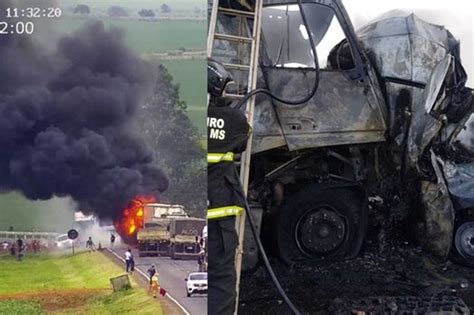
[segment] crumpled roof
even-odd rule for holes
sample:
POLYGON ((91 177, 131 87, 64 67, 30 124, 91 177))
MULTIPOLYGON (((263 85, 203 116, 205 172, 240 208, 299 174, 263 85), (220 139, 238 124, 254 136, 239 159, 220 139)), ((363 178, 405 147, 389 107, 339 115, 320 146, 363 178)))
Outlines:
POLYGON ((454 55, 459 61, 459 56, 458 49, 459 43, 445 27, 425 22, 419 18, 414 13, 405 17, 393 17, 381 20, 370 24, 360 29, 356 32, 362 44, 374 61, 380 73, 384 77, 393 77, 422 83, 426 84, 435 66, 449 53, 454 55))

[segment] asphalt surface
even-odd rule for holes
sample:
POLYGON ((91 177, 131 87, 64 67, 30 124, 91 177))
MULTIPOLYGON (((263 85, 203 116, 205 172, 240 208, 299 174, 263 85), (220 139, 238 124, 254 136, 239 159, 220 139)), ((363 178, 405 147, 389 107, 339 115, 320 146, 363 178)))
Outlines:
MULTIPOLYGON (((184 280, 190 272, 198 271, 198 266, 197 261, 191 260, 172 260, 168 257, 139 257, 137 249, 131 249, 135 260, 135 267, 146 273, 147 269, 153 264, 159 273, 159 277, 160 285, 192 315, 198 315, 207 314, 207 295, 201 295, 197 294, 190 297, 186 297, 186 285, 184 280)), ((126 248, 115 248, 114 251, 123 258, 125 255, 126 248)))

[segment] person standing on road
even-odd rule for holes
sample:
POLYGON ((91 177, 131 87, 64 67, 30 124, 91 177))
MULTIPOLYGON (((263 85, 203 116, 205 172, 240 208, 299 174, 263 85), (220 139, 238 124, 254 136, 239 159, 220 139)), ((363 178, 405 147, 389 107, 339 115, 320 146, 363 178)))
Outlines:
POLYGON ((150 284, 149 291, 152 292, 152 283, 153 285, 152 279, 153 277, 156 273, 155 265, 151 265, 151 266, 147 271, 148 277, 149 275, 149 280, 150 284))
POLYGON ((131 255, 130 264, 130 272, 133 272, 135 268, 135 262, 133 254, 131 255))
POLYGON ((210 58, 208 58, 208 92, 210 96, 207 121, 208 135, 208 206, 207 215, 209 228, 208 253, 210 258, 208 263, 209 283, 208 299, 209 303, 209 314, 233 315, 236 303, 236 283, 235 256, 238 243, 238 236, 235 228, 236 218, 244 211, 240 181, 234 163, 234 154, 245 151, 250 132, 250 127, 243 112, 236 108, 231 108, 226 100, 222 98, 226 85, 232 81, 232 77, 221 64, 210 58))
POLYGON ((151 283, 151 278, 155 275, 156 271, 154 263, 147 271, 147 274, 149 275, 150 281, 150 285, 151 283))
POLYGON ((89 249, 89 253, 95 251, 95 246, 94 242, 93 242, 91 237, 89 237, 89 238, 86 242, 86 249, 89 249))
POLYGON ((159 275, 156 271, 153 276, 150 279, 150 290, 154 298, 156 298, 159 290, 159 275))
POLYGON ((132 267, 133 257, 133 256, 129 247, 125 253, 125 254, 126 272, 133 271, 132 267))
POLYGON ((115 240, 115 236, 112 232, 111 234, 110 239, 111 248, 113 248, 113 247, 115 240))

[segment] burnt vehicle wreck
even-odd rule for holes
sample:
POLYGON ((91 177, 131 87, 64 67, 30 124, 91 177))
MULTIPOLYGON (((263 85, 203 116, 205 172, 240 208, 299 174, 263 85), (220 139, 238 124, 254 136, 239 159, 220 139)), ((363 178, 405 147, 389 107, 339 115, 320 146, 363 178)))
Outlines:
MULTIPOLYGON (((369 218, 369 200, 383 200, 388 204, 400 200, 409 205, 401 224, 410 224, 409 230, 429 252, 442 259, 450 258, 474 267, 474 159, 469 154, 462 162, 453 158, 458 150, 456 138, 472 114, 474 107, 473 90, 466 86, 467 75, 460 60, 460 44, 450 32, 443 27, 425 22, 414 15, 387 18, 370 24, 355 32, 341 0, 304 1, 303 6, 311 30, 305 29, 297 1, 264 0, 260 51, 259 86, 284 99, 301 99, 310 93, 315 81, 319 84, 316 94, 305 104, 289 105, 262 95, 257 96, 253 124, 252 156, 248 198, 254 206, 254 213, 261 221, 261 235, 268 247, 286 263, 310 260, 330 260, 357 256, 363 245, 369 218), (314 39, 319 63, 315 63, 308 38, 310 33, 314 39)), ((214 57, 229 63, 238 52, 235 46, 218 43, 214 47, 214 57)), ((244 269, 252 268, 258 259, 250 237, 245 237, 244 269)), ((220 28, 240 28, 230 16, 219 20, 220 28)), ((245 90, 245 86, 234 86, 235 90, 245 90)))

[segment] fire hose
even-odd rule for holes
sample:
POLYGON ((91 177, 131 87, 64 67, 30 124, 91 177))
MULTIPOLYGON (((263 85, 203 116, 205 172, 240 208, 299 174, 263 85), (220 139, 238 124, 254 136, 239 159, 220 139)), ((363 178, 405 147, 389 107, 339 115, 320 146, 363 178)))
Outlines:
MULTIPOLYGON (((258 249, 262 258, 267 271, 269 274, 278 292, 282 298, 285 303, 289 308, 295 315, 302 315, 291 301, 282 287, 275 273, 274 272, 262 243, 255 226, 255 221, 251 212, 248 202, 243 193, 243 186, 239 180, 239 190, 238 190, 241 194, 242 199, 244 203, 244 207, 248 218, 253 236, 257 244, 258 249)), ((235 172, 238 177, 237 168, 234 167, 235 172)))

